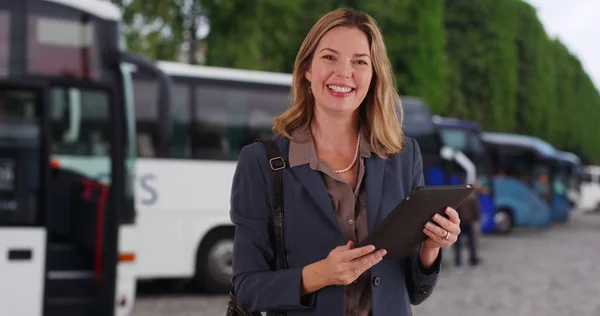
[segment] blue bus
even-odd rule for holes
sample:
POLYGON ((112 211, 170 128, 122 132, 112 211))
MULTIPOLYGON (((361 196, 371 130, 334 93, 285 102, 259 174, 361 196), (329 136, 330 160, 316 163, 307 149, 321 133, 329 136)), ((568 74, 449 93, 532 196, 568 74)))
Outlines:
POLYGON ((478 123, 468 120, 453 118, 445 118, 435 116, 434 120, 440 132, 444 145, 462 152, 475 164, 477 176, 476 185, 478 188, 478 196, 481 218, 480 217, 481 228, 481 232, 485 233, 500 232, 504 233, 510 230, 511 224, 506 216, 502 216, 496 217, 496 206, 494 200, 493 171, 491 159, 480 137, 481 129, 478 123))
POLYGON ((482 133, 482 138, 491 155, 495 173, 494 184, 496 191, 496 199, 497 213, 510 218, 514 226, 547 227, 551 224, 552 220, 562 217, 561 210, 553 208, 554 202, 554 197, 552 185, 553 167, 556 156, 556 151, 553 146, 538 138, 522 135, 503 133, 482 133))
POLYGON ((465 183, 466 173, 463 168, 453 161, 443 157, 441 153, 444 146, 444 144, 438 129, 433 120, 433 116, 425 102, 421 99, 414 97, 402 97, 402 103, 404 112, 403 129, 405 135, 416 139, 421 150, 423 161, 423 172, 426 185, 443 185, 465 183))

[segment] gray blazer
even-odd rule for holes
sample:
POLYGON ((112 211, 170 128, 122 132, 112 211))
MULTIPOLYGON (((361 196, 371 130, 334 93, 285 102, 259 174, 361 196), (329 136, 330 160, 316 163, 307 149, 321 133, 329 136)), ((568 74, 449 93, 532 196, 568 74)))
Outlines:
MULTIPOLYGON (((265 311, 286 309, 289 315, 345 315, 343 286, 329 286, 302 298, 300 293, 302 272, 304 266, 323 259, 336 247, 345 244, 321 175, 305 165, 284 169, 283 176, 284 197, 284 238, 289 269, 273 271, 269 268, 274 261, 273 239, 270 234, 271 173, 264 144, 256 143, 244 147, 241 151, 232 186, 230 217, 235 226, 233 257, 233 277, 237 302, 251 311, 265 311)), ((418 261, 420 246, 410 256, 402 260, 385 258, 371 269, 372 287, 372 312, 374 316, 385 315, 412 316, 411 305, 418 305, 430 296, 438 280, 441 254, 429 272, 418 261)), ((408 193, 413 187, 423 184, 422 158, 418 144, 414 139, 406 137, 404 151, 385 160, 373 155, 365 161, 365 189, 367 196, 367 218, 369 231, 391 211, 408 193)), ((278 136, 276 141, 282 155, 287 162, 289 141, 278 136)))

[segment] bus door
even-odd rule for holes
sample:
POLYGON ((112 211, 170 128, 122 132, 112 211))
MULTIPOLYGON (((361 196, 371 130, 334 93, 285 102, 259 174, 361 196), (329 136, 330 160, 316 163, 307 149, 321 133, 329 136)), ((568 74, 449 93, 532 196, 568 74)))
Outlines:
POLYGON ((535 190, 545 202, 551 205, 553 196, 552 187, 553 174, 551 166, 545 163, 533 162, 528 168, 531 174, 525 174, 535 190))
POLYGON ((0 81, 0 291, 0 309, 12 315, 38 316, 42 313, 46 236, 45 230, 41 223, 46 203, 44 175, 47 164, 44 160, 43 135, 44 125, 41 114, 43 110, 44 90, 38 87, 28 86, 20 86, 0 81))
POLYGON ((122 138, 114 136, 121 135, 123 118, 116 109, 109 90, 55 85, 46 87, 20 86, 0 82, 0 257, 0 306, 14 315, 30 316, 79 315, 113 315, 117 255, 118 221, 117 212, 123 199, 123 164, 110 162, 123 160, 122 138), (108 158, 83 161, 62 156, 60 160, 53 158, 52 152, 64 152, 67 146, 82 155, 94 151, 105 151, 108 158), (79 171, 78 164, 84 164, 91 170, 96 167, 100 170, 108 164, 112 174, 107 177, 92 177, 79 171), (103 133, 96 133, 93 127, 97 120, 82 121, 83 114, 87 117, 100 117, 112 126, 103 133))
POLYGON ((49 111, 47 118, 49 125, 48 149, 50 157, 50 168, 48 186, 48 201, 44 224, 47 230, 46 274, 44 296, 44 316, 76 314, 81 315, 113 315, 115 306, 116 269, 118 258, 119 211, 123 208, 124 195, 125 123, 122 110, 115 99, 115 93, 110 88, 95 84, 65 83, 50 86, 48 93, 49 111))
POLYGON ((571 207, 571 202, 569 199, 570 182, 569 181, 569 170, 570 166, 568 162, 560 159, 555 159, 551 166, 552 180, 551 184, 552 192, 552 196, 553 220, 558 221, 564 221, 568 220, 571 207))
MULTIPOLYGON (((535 153, 528 151, 522 153, 522 159, 518 164, 521 166, 519 174, 521 181, 529 185, 533 192, 531 192, 537 196, 533 196, 528 200, 530 203, 530 211, 532 218, 536 221, 544 221, 552 215, 553 197, 554 196, 552 188, 553 174, 551 163, 547 160, 536 157, 535 153), (535 197, 538 197, 544 205, 542 208, 536 206, 537 202, 535 197)), ((516 159, 521 159, 517 156, 516 159)))
POLYGON ((504 226, 500 229, 505 229, 506 220, 502 208, 509 208, 512 212, 511 216, 515 226, 528 226, 536 223, 536 213, 547 209, 543 200, 536 192, 533 188, 531 179, 532 169, 531 162, 528 156, 521 151, 523 150, 507 145, 493 145, 490 147, 492 161, 495 166, 495 180, 494 190, 496 200, 499 202, 497 206, 501 210, 497 220, 496 219, 497 226, 504 226), (499 224, 500 220, 503 224, 499 224))

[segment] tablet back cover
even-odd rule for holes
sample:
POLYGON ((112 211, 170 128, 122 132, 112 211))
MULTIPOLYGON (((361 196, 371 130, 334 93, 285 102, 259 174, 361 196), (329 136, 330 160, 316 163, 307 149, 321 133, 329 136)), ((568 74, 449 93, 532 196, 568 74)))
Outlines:
POLYGON ((386 249, 387 253, 385 258, 401 258, 406 256, 428 237, 422 232, 426 222, 430 221, 436 224, 432 218, 437 213, 447 218, 447 216, 444 211, 447 206, 456 209, 474 190, 471 185, 452 185, 450 186, 422 186, 414 188, 394 209, 387 217, 375 226, 373 230, 364 240, 359 243, 359 246, 370 245, 374 245, 378 249, 386 249))

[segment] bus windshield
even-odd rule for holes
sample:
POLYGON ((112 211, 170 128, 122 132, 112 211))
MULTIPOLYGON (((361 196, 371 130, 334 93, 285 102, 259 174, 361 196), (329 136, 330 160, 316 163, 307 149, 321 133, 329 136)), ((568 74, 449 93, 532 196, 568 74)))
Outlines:
POLYGON ((445 145, 462 152, 476 164, 477 181, 484 192, 488 193, 492 192, 492 186, 491 179, 493 175, 493 172, 489 158, 481 140, 479 133, 476 131, 465 128, 443 126, 442 124, 439 128, 442 139, 445 145))
POLYGON ((39 112, 37 105, 40 100, 40 95, 28 90, 3 87, 0 91, 0 158, 0 207, 0 226, 11 225, 31 225, 35 223, 38 215, 39 193, 40 185, 39 176, 41 140, 39 112))
POLYGON ((473 158, 479 156, 486 156, 485 148, 478 132, 470 129, 456 127, 440 126, 440 133, 445 145, 463 152, 473 158))
POLYGON ((461 129, 441 128, 440 131, 444 144, 454 149, 456 149, 466 153, 468 150, 468 134, 466 130, 461 129))
POLYGON ((555 193, 561 195, 566 196, 570 187, 572 183, 570 182, 571 178, 571 165, 569 162, 558 160, 555 164, 554 172, 553 177, 553 189, 555 193))
MULTIPOLYGON (((84 157, 102 157, 107 159, 105 164, 96 167, 87 164, 85 168, 96 178, 102 181, 110 180, 106 175, 100 174, 102 169, 110 168, 108 159, 109 153, 110 120, 109 107, 109 97, 105 92, 72 88, 57 87, 51 90, 52 114, 52 139, 51 154, 64 156, 63 161, 69 157, 77 156, 84 157)), ((76 163, 70 165, 76 168, 76 163)))

